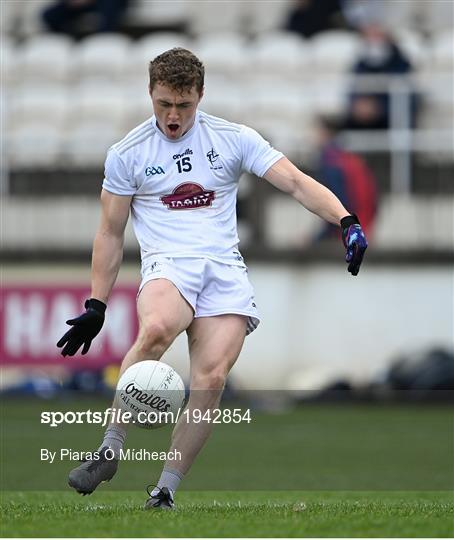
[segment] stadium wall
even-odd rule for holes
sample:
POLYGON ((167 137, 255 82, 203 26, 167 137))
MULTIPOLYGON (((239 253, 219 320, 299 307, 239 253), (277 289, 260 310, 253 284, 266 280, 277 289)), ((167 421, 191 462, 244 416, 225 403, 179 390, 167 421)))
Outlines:
MULTIPOLYGON (((434 346, 453 348, 453 271, 451 266, 368 266, 367 261, 357 279, 350 276, 343 265, 316 264, 311 266, 250 264, 250 276, 256 290, 256 299, 262 318, 260 327, 248 338, 240 359, 232 374, 232 383, 238 387, 259 388, 297 388, 312 389, 342 377, 359 384, 377 378, 397 355, 421 351, 434 346)), ((135 293, 139 279, 138 266, 124 265, 116 289, 117 298, 110 306, 112 329, 104 329, 102 343, 81 360, 62 360, 54 345, 64 327, 64 320, 72 316, 89 290, 89 266, 18 266, 4 267, 3 277, 2 340, 2 363, 15 364, 34 363, 65 364, 70 368, 99 366, 119 360, 136 332, 134 309, 135 293), (34 307, 36 315, 32 317, 30 310, 34 301, 42 308, 34 307), (23 348, 7 351, 10 343, 23 348)), ((166 359, 187 378, 188 368, 185 336, 181 336, 166 354, 166 359)))

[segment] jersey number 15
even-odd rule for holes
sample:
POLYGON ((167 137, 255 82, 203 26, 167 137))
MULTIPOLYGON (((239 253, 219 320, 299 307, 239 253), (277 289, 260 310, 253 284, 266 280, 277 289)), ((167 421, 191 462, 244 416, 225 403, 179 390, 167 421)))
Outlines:
POLYGON ((188 172, 192 170, 192 165, 189 157, 184 157, 180 160, 176 161, 177 168, 179 173, 186 172, 188 172))

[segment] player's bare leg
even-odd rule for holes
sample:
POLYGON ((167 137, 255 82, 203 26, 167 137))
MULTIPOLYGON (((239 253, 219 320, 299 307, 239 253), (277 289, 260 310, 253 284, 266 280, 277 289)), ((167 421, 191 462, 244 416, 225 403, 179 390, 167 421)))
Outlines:
POLYGON ((170 452, 175 456, 181 455, 181 459, 168 459, 158 483, 158 488, 151 492, 145 508, 159 507, 168 508, 173 506, 172 496, 184 474, 189 470, 196 457, 211 433, 213 426, 212 422, 194 422, 193 411, 197 411, 197 415, 218 407, 228 374, 238 357, 244 342, 246 333, 247 317, 232 314, 195 319, 187 331, 188 335, 191 367, 190 396, 185 412, 173 430, 170 452), (162 488, 168 488, 170 492, 165 501, 160 499, 162 488))
POLYGON ((156 279, 146 283, 138 298, 137 307, 139 323, 139 329, 138 336, 134 344, 124 358, 120 370, 120 376, 129 367, 135 363, 144 359, 159 360, 176 337, 190 325, 193 319, 193 310, 186 300, 182 297, 175 285, 166 279, 156 279))
MULTIPOLYGON (((123 360, 120 371, 120 375, 129 367, 135 363, 146 359, 153 360, 159 360, 163 354, 178 335, 188 327, 193 319, 193 310, 172 283, 165 279, 157 279, 146 283, 139 296, 137 304, 139 323, 139 329, 138 336, 134 344, 123 360)), ((98 460, 88 460, 70 472, 68 484, 82 494, 88 494, 94 491, 101 481, 110 480, 116 472, 118 464, 117 457, 125 441, 127 425, 112 422, 107 429, 102 443, 98 450, 99 456, 98 460), (110 459, 106 452, 112 452, 116 459, 110 459)), ((119 405, 114 397, 113 408, 118 409, 119 405)))
MULTIPOLYGON (((167 279, 155 279, 145 284, 138 298, 137 307, 139 323, 139 330, 137 339, 122 361, 119 376, 132 365, 139 361, 146 360, 159 360, 177 336, 190 325, 193 318, 193 311, 191 307, 181 295, 177 288, 167 279)), ((104 446, 112 447, 118 452, 125 439, 127 426, 112 421, 106 432, 106 436, 100 448, 104 446)), ((121 404, 117 402, 116 395, 112 406, 114 410, 119 409, 121 404)))

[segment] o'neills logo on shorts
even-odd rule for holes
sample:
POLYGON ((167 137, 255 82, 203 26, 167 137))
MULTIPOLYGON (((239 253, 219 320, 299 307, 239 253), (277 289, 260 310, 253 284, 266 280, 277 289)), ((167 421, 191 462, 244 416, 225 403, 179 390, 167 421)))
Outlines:
POLYGON ((205 190, 201 185, 194 183, 183 183, 176 187, 172 194, 166 195, 161 198, 162 203, 166 205, 171 210, 185 210, 211 206, 212 203, 215 198, 215 191, 205 190))

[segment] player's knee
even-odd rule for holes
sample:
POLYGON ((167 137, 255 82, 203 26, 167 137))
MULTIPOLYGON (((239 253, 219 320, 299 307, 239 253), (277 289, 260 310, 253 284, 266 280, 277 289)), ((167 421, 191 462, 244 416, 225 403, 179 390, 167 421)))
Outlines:
POLYGON ((158 360, 162 355, 171 343, 173 336, 170 328, 163 321, 157 320, 152 320, 143 322, 137 342, 137 346, 141 355, 149 359, 158 360))
POLYGON ((222 390, 225 386, 227 375, 227 370, 221 367, 216 367, 211 369, 202 371, 197 373, 194 373, 192 379, 191 384, 192 388, 196 389, 217 390, 222 390))

